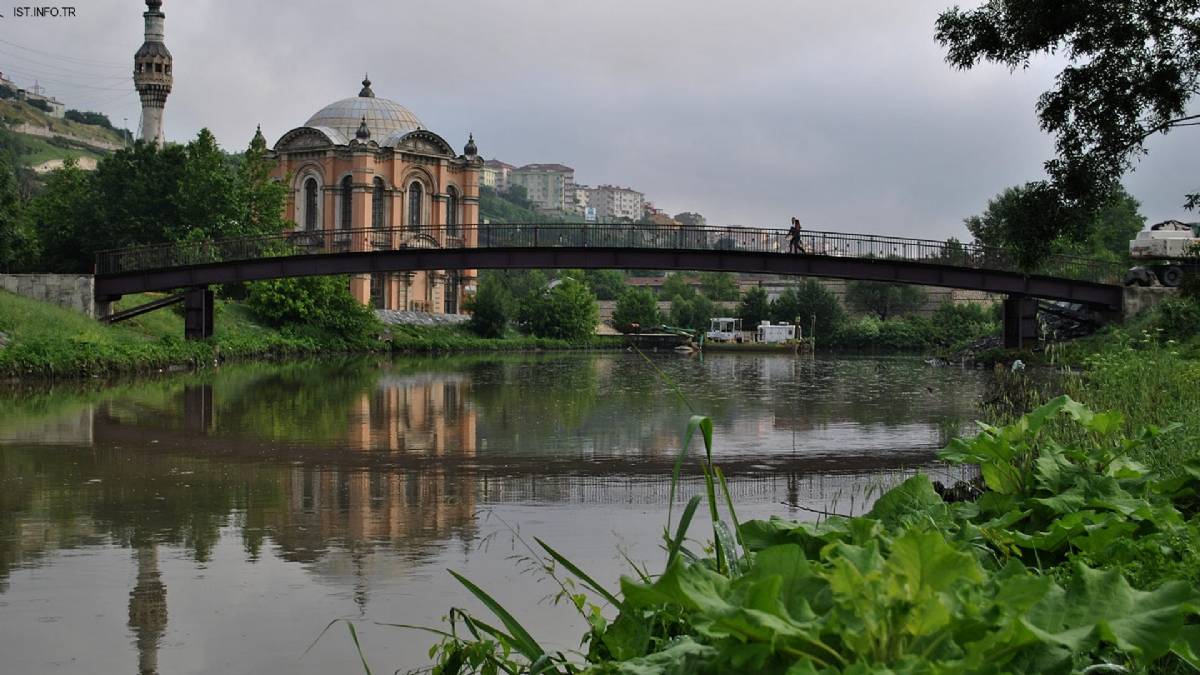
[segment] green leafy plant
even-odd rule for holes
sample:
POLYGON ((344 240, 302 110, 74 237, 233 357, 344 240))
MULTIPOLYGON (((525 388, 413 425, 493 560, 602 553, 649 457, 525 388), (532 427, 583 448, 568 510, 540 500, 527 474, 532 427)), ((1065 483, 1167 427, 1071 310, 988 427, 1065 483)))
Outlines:
POLYGON ((945 460, 978 466, 983 484, 969 500, 946 502, 928 476, 916 475, 881 495, 868 513, 859 517, 831 516, 815 523, 773 519, 739 524, 724 476, 712 459, 712 420, 693 415, 672 472, 668 521, 663 533, 666 564, 658 576, 635 567, 613 592, 542 540, 531 553, 588 623, 585 654, 550 653, 493 596, 460 575, 454 575, 498 620, 499 626, 456 607, 432 652, 435 673, 713 673, 746 672, 827 675, 838 673, 1178 672, 1200 668, 1200 596, 1195 578, 1200 565, 1196 520, 1200 507, 1200 463, 1188 462, 1172 476, 1150 469, 1135 459, 1175 427, 1147 428, 1129 436, 1118 413, 1093 411, 1064 395, 1003 426, 982 425, 978 437, 956 440, 941 454, 945 460), (674 521, 676 486, 693 437, 702 437, 704 493, 691 498, 674 521), (687 534, 702 505, 706 503, 713 538, 699 550, 687 534))

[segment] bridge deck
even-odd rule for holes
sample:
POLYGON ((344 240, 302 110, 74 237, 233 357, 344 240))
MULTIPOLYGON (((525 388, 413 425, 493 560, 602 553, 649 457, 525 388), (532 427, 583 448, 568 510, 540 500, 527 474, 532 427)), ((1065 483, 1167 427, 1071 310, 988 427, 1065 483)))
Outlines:
POLYGON ((800 238, 801 252, 793 253, 785 230, 732 227, 679 227, 615 224, 489 224, 386 229, 291 232, 268 236, 155 245, 99 252, 96 263, 96 296, 102 300, 138 292, 238 281, 297 276, 443 269, 532 268, 625 268, 729 271, 890 281, 962 288, 1078 302, 1113 309, 1120 307, 1122 267, 1108 262, 1054 255, 1033 272, 1023 272, 1003 250, 962 243, 805 230, 800 238))

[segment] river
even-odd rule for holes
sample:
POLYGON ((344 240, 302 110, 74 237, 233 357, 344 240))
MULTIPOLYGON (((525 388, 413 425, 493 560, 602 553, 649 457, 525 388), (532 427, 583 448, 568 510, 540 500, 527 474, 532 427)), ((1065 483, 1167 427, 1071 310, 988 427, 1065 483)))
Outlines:
MULTIPOLYGON (((935 450, 976 417, 988 373, 927 366, 917 359, 796 358, 779 355, 678 356, 607 353, 342 360, 226 366, 212 372, 170 375, 103 385, 56 385, 0 393, 0 671, 7 673, 360 673, 353 641, 341 623, 304 652, 332 619, 351 618, 375 673, 427 666, 432 635, 379 623, 439 626, 450 607, 483 608, 446 570, 458 571, 493 594, 538 637, 558 650, 576 649, 585 627, 572 607, 548 600, 559 589, 532 568, 524 543, 540 538, 613 588, 632 560, 660 570, 671 468, 692 410, 710 415, 715 422, 714 459, 728 475, 739 517, 816 518, 815 512, 862 513, 881 490, 922 467, 945 474, 932 462, 935 450)), ((679 505, 700 486, 696 461, 687 461, 679 505)), ((691 534, 704 541, 712 532, 697 524, 691 534)))

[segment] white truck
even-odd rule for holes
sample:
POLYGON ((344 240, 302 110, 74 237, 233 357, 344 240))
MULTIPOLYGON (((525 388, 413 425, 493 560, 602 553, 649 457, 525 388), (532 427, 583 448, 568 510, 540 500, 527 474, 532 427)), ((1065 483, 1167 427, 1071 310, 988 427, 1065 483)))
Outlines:
POLYGON ((1157 280, 1164 287, 1178 287, 1186 275, 1200 273, 1200 223, 1186 223, 1176 220, 1168 220, 1151 226, 1149 230, 1139 232, 1136 238, 1130 241, 1130 258, 1145 263, 1131 268, 1126 274, 1124 280, 1125 285, 1150 286, 1157 280))

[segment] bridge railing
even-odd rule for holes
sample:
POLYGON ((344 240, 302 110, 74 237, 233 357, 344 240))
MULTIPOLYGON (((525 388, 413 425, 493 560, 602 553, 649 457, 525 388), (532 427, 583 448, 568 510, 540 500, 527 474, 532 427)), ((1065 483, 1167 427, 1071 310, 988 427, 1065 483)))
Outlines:
POLYGON ((245 261, 265 258, 431 248, 633 248, 767 253, 867 259, 893 259, 974 269, 1036 274, 1106 283, 1119 283, 1124 268, 1112 262, 1066 256, 1050 256, 1035 270, 1022 270, 1005 250, 968 244, 898 237, 804 230, 799 238, 799 252, 793 249, 786 230, 742 227, 685 227, 658 225, 554 223, 507 223, 499 224, 389 228, 294 231, 271 235, 203 241, 189 241, 107 250, 96 253, 96 273, 106 275, 206 264, 245 261))

